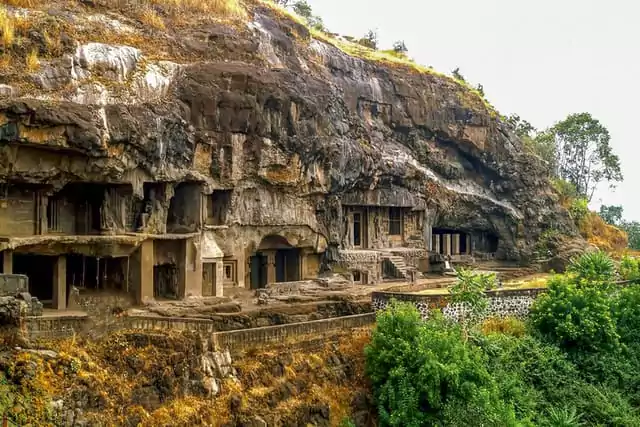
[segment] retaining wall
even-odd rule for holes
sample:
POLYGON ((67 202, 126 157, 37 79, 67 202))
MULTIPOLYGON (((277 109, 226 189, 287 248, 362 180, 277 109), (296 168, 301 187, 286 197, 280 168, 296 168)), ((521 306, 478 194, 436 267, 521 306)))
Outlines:
MULTIPOLYGON (((523 318, 527 316, 531 306, 538 295, 547 292, 547 288, 534 288, 530 289, 502 290, 492 290, 485 293, 489 300, 487 317, 512 317, 523 318)), ((372 292, 372 304, 375 311, 384 310, 392 300, 414 303, 425 319, 428 315, 429 310, 440 309, 446 317, 458 319, 461 313, 465 308, 459 304, 450 304, 448 295, 430 295, 384 292, 372 292)))

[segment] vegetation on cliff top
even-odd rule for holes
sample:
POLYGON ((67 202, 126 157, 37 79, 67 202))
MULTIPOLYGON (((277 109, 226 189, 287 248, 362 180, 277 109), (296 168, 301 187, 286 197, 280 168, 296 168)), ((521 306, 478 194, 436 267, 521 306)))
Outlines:
POLYGON ((640 326, 640 284, 622 288, 612 283, 617 273, 638 277, 638 260, 627 258, 616 273, 611 259, 605 253, 599 252, 575 260, 568 274, 555 276, 549 283, 549 292, 536 300, 527 322, 512 319, 489 319, 474 326, 468 340, 461 325, 432 312, 428 321, 423 321, 413 305, 395 304, 380 314, 369 345, 366 349, 366 368, 371 380, 379 413, 380 425, 393 426, 441 425, 446 426, 478 425, 495 426, 521 426, 640 425, 640 375, 640 342, 637 337, 640 326))

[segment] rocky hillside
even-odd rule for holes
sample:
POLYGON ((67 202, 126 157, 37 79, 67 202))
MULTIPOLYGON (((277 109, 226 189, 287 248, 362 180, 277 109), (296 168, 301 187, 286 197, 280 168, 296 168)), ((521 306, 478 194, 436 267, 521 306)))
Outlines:
POLYGON ((39 350, 10 348, 0 334, 0 415, 4 414, 21 426, 193 426, 197 425, 251 427, 278 426, 336 426, 348 419, 363 427, 374 425, 375 411, 364 375, 364 347, 370 338, 368 330, 320 339, 327 344, 298 347, 286 342, 286 348, 261 348, 239 356, 212 352, 206 341, 196 335, 163 333, 119 332, 95 341, 68 340, 41 344, 39 350))
POLYGON ((500 237, 499 256, 526 260, 543 230, 551 225, 566 234, 574 234, 575 229, 542 172, 540 160, 525 151, 522 143, 487 102, 460 82, 400 59, 362 48, 329 35, 311 31, 302 22, 267 2, 148 0, 129 2, 113 0, 85 0, 78 2, 34 0, 10 0, 0 14, 3 45, 0 66, 0 179, 53 184, 59 188, 72 179, 131 184, 139 195, 143 181, 203 180, 209 188, 253 189, 253 196, 240 199, 247 211, 285 219, 313 201, 315 216, 306 223, 326 237, 329 246, 339 246, 339 197, 377 188, 380 197, 409 200, 416 206, 428 206, 431 226, 490 232, 500 237), (39 146, 38 156, 17 156, 34 145, 39 146))

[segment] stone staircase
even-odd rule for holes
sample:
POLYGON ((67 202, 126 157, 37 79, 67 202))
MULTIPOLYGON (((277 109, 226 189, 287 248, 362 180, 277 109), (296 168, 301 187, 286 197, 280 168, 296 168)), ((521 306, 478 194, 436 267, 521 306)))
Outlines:
POLYGON ((383 267, 386 275, 390 275, 391 272, 394 278, 408 279, 409 275, 409 271, 412 267, 407 266, 403 257, 387 253, 383 253, 383 267))

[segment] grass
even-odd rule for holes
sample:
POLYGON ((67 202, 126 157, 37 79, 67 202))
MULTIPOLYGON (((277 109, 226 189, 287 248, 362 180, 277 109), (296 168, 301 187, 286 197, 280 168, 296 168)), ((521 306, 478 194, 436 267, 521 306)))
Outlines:
POLYGON ((140 2, 149 6, 156 6, 161 8, 170 14, 174 15, 186 12, 192 12, 206 14, 210 14, 217 18, 243 18, 247 16, 246 10, 239 0, 144 0, 140 2))
POLYGON ((15 40, 15 30, 14 19, 9 15, 4 7, 0 7, 0 29, 2 32, 2 42, 5 48, 12 46, 15 40))
POLYGON ((445 74, 438 72, 431 67, 426 67, 417 63, 406 55, 390 50, 376 50, 366 47, 355 42, 344 40, 340 40, 325 32, 317 29, 311 28, 308 24, 305 19, 273 2, 270 0, 260 0, 265 4, 277 12, 308 28, 312 37, 335 47, 349 55, 373 62, 381 63, 390 66, 401 67, 422 74, 427 74, 437 76, 448 80, 460 86, 467 95, 460 98, 462 103, 469 107, 474 107, 474 105, 469 105, 480 101, 480 105, 484 106, 492 117, 499 117, 499 115, 494 107, 488 102, 484 96, 466 82, 445 74))
POLYGON ((159 30, 164 30, 166 27, 163 18, 152 8, 148 7, 143 9, 139 16, 141 23, 154 29, 159 30))
POLYGON ((29 72, 33 72, 37 71, 40 67, 40 61, 38 57, 38 53, 36 49, 32 49, 25 59, 26 63, 26 70, 29 72))

